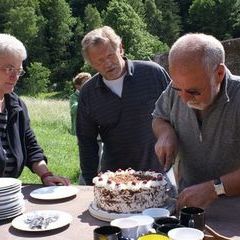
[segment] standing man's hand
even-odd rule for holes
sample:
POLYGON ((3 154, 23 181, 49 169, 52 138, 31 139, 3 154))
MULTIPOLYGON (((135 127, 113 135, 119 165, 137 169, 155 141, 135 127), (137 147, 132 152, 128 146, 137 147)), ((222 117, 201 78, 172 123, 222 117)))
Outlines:
POLYGON ((194 185, 191 186, 186 188, 179 194, 177 202, 177 211, 186 206, 189 207, 199 207, 204 209, 218 197, 216 193, 214 188, 213 181, 210 181, 206 182, 194 185))
POLYGON ((153 120, 153 130, 155 134, 158 139, 155 145, 155 152, 164 168, 164 171, 168 171, 174 162, 177 155, 178 149, 178 142, 177 137, 174 130, 170 124, 164 120, 158 118, 153 120))

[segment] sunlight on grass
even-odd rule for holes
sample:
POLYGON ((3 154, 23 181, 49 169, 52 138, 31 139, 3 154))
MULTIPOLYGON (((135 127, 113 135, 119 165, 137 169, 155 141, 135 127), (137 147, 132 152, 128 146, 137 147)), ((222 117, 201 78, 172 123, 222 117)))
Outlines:
MULTIPOLYGON (((36 135, 37 139, 39 143, 43 149, 48 159, 48 163, 49 169, 57 175, 61 175, 69 178, 73 184, 78 184, 79 166, 78 150, 76 137, 69 134, 70 123, 69 106, 69 102, 66 100, 42 100, 33 98, 23 97, 23 101, 24 100, 28 108, 31 121, 31 125, 36 135)), ((20 178, 25 182, 40 183, 39 178, 26 168, 20 178)))

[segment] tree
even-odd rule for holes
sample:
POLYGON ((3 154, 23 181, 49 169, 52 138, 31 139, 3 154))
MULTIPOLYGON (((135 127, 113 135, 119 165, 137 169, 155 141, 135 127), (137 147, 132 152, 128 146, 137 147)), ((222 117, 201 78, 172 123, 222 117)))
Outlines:
POLYGON ((68 60, 68 69, 69 75, 68 79, 72 79, 72 76, 76 74, 76 73, 80 71, 80 67, 84 64, 83 58, 81 54, 81 41, 83 37, 84 33, 84 25, 80 18, 76 18, 76 23, 73 28, 73 34, 74 34, 69 45, 69 52, 71 57, 68 60))
POLYGON ((190 8, 189 13, 190 31, 196 31, 214 35, 216 37, 221 40, 231 37, 232 33, 232 27, 233 23, 231 18, 231 14, 233 11, 236 0, 194 0, 190 8))
POLYGON ((162 13, 157 7, 155 3, 155 0, 147 0, 145 1, 146 17, 146 21, 148 28, 149 32, 152 34, 158 36, 161 40, 161 27, 163 23, 163 18, 162 13))
POLYGON ((240 36, 240 0, 237 0, 233 8, 233 11, 231 15, 231 19, 233 23, 232 28, 232 34, 234 38, 239 38, 240 36))
POLYGON ((173 0, 155 0, 156 5, 158 10, 160 10, 162 14, 162 21, 160 25, 158 25, 156 31, 158 32, 157 35, 161 41, 165 42, 169 45, 170 45, 179 37, 181 30, 181 19, 179 15, 179 8, 177 3, 173 0))
POLYGON ((71 7, 73 12, 73 16, 77 16, 80 17, 84 16, 84 12, 85 8, 88 4, 92 4, 91 5, 96 7, 98 10, 100 12, 105 9, 107 5, 110 0, 100 0, 102 1, 96 0, 71 0, 69 4, 70 4, 71 7))
POLYGON ((14 7, 14 0, 5 1, 1 0, 3 1, 0 1, 0 31, 3 32, 4 32, 5 28, 5 25, 7 22, 8 21, 7 18, 8 11, 14 7))
POLYGON ((167 51, 168 48, 167 45, 158 40, 158 38, 150 34, 147 30, 146 25, 143 21, 137 14, 131 6, 126 3, 128 2, 122 1, 120 2, 116 0, 112 0, 109 4, 105 13, 104 19, 104 23, 110 26, 122 37, 124 46, 126 53, 129 58, 142 59, 148 59, 157 53, 167 51))
POLYGON ((37 96, 41 93, 47 92, 47 88, 49 84, 50 70, 42 65, 42 63, 36 62, 32 62, 28 68, 27 66, 28 77, 24 79, 23 84, 24 92, 32 96, 37 96))
MULTIPOLYGON (((41 31, 42 27, 44 24, 44 19, 39 12, 39 0, 9 0, 7 1, 0 1, 0 18, 1 16, 0 26, 3 32, 9 33, 15 36, 23 42, 27 49, 28 53, 30 57, 35 54, 35 47, 38 46, 41 48, 42 53, 44 52, 40 43, 35 41, 42 36, 41 31)), ((35 56, 41 56, 38 51, 35 56)), ((41 54, 42 57, 45 54, 41 54)))
POLYGON ((143 19, 145 19, 145 8, 144 4, 142 0, 127 0, 127 2, 134 10, 139 16, 140 17, 143 19))
POLYGON ((85 24, 85 28, 86 32, 88 32, 98 27, 102 26, 102 20, 99 12, 96 7, 95 7, 90 4, 88 4, 85 9, 84 13, 85 15, 84 20, 85 24))
POLYGON ((44 36, 46 40, 44 47, 47 49, 49 56, 49 63, 51 67, 52 74, 51 79, 52 82, 58 81, 60 87, 64 87, 64 81, 68 78, 69 74, 68 69, 69 65, 68 59, 72 58, 69 51, 69 46, 71 43, 71 39, 73 36, 72 28, 76 22, 76 19, 72 17, 71 9, 68 4, 65 0, 51 1, 53 0, 40 0, 41 2, 40 6, 42 15, 43 15, 47 22, 45 29, 43 31, 44 36))
POLYGON ((5 25, 5 31, 15 36, 20 39, 27 45, 29 45, 38 34, 39 31, 38 22, 41 18, 37 16, 33 7, 29 7, 19 6, 20 7, 13 8, 9 10, 7 17, 7 21, 5 25))
POLYGON ((179 7, 180 11, 179 16, 180 14, 182 26, 182 30, 184 33, 189 32, 189 9, 192 4, 193 0, 175 0, 179 7))

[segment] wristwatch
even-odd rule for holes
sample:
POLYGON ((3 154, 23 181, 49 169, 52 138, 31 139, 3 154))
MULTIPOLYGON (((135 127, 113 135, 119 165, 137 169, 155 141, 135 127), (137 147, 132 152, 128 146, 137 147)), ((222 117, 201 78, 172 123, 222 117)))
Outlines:
POLYGON ((223 195, 227 194, 226 193, 222 182, 220 178, 216 178, 218 179, 214 179, 214 185, 215 191, 218 196, 223 195))

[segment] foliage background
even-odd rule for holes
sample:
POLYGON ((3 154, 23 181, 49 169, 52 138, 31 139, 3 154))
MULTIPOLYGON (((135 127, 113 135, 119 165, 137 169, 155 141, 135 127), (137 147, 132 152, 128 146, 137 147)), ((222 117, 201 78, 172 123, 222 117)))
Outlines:
POLYGON ((69 84, 71 80, 79 71, 86 70, 93 72, 93 70, 84 64, 81 54, 81 48, 80 43, 84 35, 93 28, 105 25, 109 25, 115 29, 118 34, 122 37, 125 48, 126 55, 130 58, 135 59, 151 59, 154 55, 166 52, 174 41, 180 36, 185 33, 192 32, 202 32, 215 35, 220 40, 238 37, 240 36, 240 0, 120 0, 24 0, 0 0, 0 31, 6 33, 11 33, 21 40, 27 48, 29 57, 24 64, 27 72, 18 86, 19 93, 36 95, 40 92, 50 92, 54 90, 65 91, 63 96, 67 96, 71 88, 69 90, 69 84), (40 73, 44 68, 44 83, 31 81, 31 79, 40 79, 36 76, 38 73, 38 65, 40 73), (30 92, 31 88, 26 85, 33 86, 34 84, 41 87, 38 92, 30 92))

